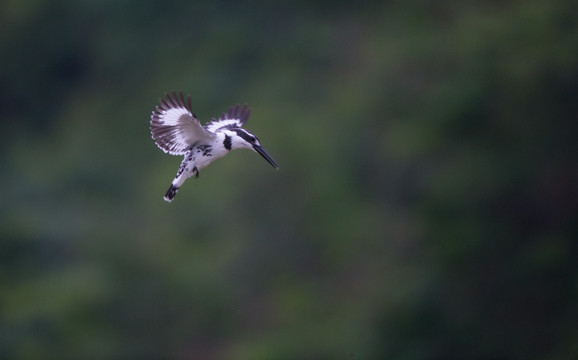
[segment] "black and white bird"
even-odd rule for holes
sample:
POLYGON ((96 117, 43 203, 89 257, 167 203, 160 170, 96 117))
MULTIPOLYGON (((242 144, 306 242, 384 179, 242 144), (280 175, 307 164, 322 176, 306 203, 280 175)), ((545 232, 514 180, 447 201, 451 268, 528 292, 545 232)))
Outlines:
POLYGON ((202 126, 192 111, 190 95, 185 99, 182 92, 177 93, 173 91, 172 93, 165 93, 165 97, 159 100, 160 104, 152 113, 150 125, 152 137, 159 148, 172 155, 184 155, 184 158, 178 170, 176 175, 164 197, 167 202, 171 202, 186 179, 192 176, 199 177, 199 171, 215 160, 228 154, 231 150, 245 148, 250 149, 259 154, 277 170, 279 169, 278 165, 262 146, 256 136, 242 127, 247 121, 251 112, 247 104, 243 106, 237 105, 230 107, 228 111, 220 116, 218 120, 214 119, 202 126))

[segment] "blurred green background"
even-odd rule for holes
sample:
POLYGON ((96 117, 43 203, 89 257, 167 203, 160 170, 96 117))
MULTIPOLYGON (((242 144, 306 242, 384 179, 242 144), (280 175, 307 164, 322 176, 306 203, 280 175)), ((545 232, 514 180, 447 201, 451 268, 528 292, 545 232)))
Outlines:
POLYGON ((578 8, 573 1, 275 1, 73 1, 1 0, 0 5, 0 97, 3 140, 0 145, 0 359, 578 359, 578 8), (149 134, 150 114, 164 92, 174 89, 191 94, 194 111, 203 123, 236 103, 249 103, 254 111, 248 125, 282 168, 277 172, 255 153, 239 150, 205 168, 198 180, 188 180, 171 205, 161 199, 182 160, 159 151, 149 134))

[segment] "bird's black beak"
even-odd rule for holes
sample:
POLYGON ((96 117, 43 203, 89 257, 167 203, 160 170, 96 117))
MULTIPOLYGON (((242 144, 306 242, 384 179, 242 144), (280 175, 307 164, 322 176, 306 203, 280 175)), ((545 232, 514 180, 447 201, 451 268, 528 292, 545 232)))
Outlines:
POLYGON ((270 164, 277 170, 279 170, 279 167, 273 159, 262 146, 258 145, 254 145, 253 147, 255 151, 259 154, 270 164))

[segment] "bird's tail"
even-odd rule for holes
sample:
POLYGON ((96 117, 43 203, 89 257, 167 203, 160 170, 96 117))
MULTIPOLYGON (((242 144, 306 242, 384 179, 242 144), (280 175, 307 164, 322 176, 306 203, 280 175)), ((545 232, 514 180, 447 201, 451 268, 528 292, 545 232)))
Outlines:
POLYGON ((171 184, 164 197, 164 200, 168 202, 170 202, 173 200, 177 193, 180 187, 178 187, 173 184, 171 184))

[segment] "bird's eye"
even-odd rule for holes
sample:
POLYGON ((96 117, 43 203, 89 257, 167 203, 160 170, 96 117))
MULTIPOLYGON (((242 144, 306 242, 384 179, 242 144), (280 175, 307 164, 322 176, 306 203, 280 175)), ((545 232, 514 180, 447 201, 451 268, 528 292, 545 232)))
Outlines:
POLYGON ((250 142, 255 142, 256 140, 256 138, 255 137, 251 137, 249 138, 250 142))

